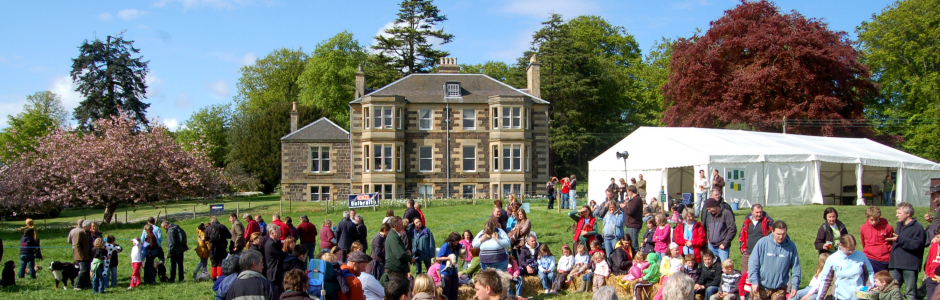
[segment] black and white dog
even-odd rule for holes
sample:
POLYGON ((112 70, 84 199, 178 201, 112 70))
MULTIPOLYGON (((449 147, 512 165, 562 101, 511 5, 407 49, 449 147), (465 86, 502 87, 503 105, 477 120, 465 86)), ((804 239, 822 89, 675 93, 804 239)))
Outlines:
POLYGON ((49 266, 49 270, 52 274, 54 279, 55 279, 56 289, 58 289, 61 282, 63 286, 63 289, 67 290, 70 286, 68 282, 71 281, 71 284, 74 285, 79 272, 79 267, 73 263, 69 263, 56 261, 52 261, 49 266))

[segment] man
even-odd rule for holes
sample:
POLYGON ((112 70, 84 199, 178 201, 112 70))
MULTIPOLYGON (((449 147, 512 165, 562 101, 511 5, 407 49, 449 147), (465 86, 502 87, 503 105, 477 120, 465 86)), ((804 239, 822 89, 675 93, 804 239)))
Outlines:
POLYGON ((348 287, 349 287, 349 294, 343 293, 338 293, 338 300, 365 300, 365 298, 362 284, 358 277, 362 272, 371 260, 369 256, 360 251, 355 251, 350 253, 346 263, 347 264, 341 265, 341 269, 356 276, 344 276, 348 287))
POLYGON ((491 215, 491 219, 494 219, 499 225, 501 230, 508 231, 506 228, 508 224, 508 218, 506 219, 506 223, 501 222, 503 216, 504 216, 502 211, 499 207, 494 207, 492 212, 491 215))
POLYGON ((406 209, 403 215, 403 219, 407 220, 409 229, 411 228, 411 224, 413 224, 413 220, 416 218, 420 218, 420 213, 414 208, 415 202, 413 199, 409 199, 406 203, 406 209))
POLYGON ((474 278, 474 287, 476 291, 475 295, 477 300, 500 300, 503 294, 506 290, 496 269, 492 268, 488 268, 479 272, 474 278))
POLYGON ((275 213, 272 217, 272 224, 280 228, 281 235, 279 240, 283 242, 285 238, 291 236, 291 232, 289 226, 281 220, 281 217, 279 213, 275 213))
POLYGON ((606 196, 604 201, 591 208, 594 212, 596 218, 600 218, 601 219, 605 217, 607 213, 607 207, 609 203, 620 204, 616 197, 617 193, 615 190, 607 189, 605 192, 606 196))
POLYGON ((306 247, 308 251, 307 256, 308 259, 312 259, 314 256, 315 247, 318 245, 316 240, 318 233, 317 226, 309 222, 309 218, 305 215, 301 215, 301 223, 297 227, 299 235, 300 243, 306 247))
POLYGON ((707 211, 706 218, 707 222, 702 225, 706 225, 706 236, 708 240, 708 249, 714 253, 723 261, 729 259, 729 252, 730 244, 733 239, 736 232, 736 225, 734 222, 733 213, 720 207, 716 199, 711 198, 706 200, 704 206, 707 211))
POLYGON ((184 282, 184 269, 183 264, 185 251, 189 250, 187 243, 186 232, 177 225, 164 220, 160 226, 167 232, 167 253, 169 254, 170 270, 169 282, 175 282, 176 275, 177 271, 179 275, 179 282, 184 282))
POLYGON ((337 245, 341 251, 337 253, 337 255, 340 262, 345 262, 347 254, 349 253, 352 243, 359 240, 359 230, 349 217, 355 217, 355 210, 353 209, 348 210, 349 216, 341 220, 337 227, 336 239, 338 240, 337 245))
POLYGON ((261 215, 260 214, 255 216, 255 220, 258 224, 262 235, 266 236, 267 229, 267 225, 264 221, 261 215))
POLYGON ((216 215, 209 218, 210 223, 205 232, 205 238, 209 243, 209 257, 211 265, 210 274, 213 279, 214 279, 222 275, 221 264, 222 260, 227 256, 226 249, 228 242, 227 242, 231 237, 231 233, 226 226, 218 222, 216 215))
POLYGON ((507 227, 509 216, 507 211, 503 207, 503 202, 498 199, 494 201, 494 211, 491 217, 498 217, 500 225, 503 230, 508 232, 507 227), (498 214, 497 212, 498 209, 498 214))
POLYGON ((404 242, 401 237, 405 230, 401 217, 393 216, 389 222, 392 228, 385 240, 385 276, 380 277, 380 281, 383 285, 387 282, 394 279, 407 281, 407 275, 410 271, 411 253, 406 251, 404 242))
POLYGON ((696 217, 700 216, 702 205, 706 199, 710 184, 708 182, 704 168, 699 171, 699 177, 696 181, 695 192, 696 190, 696 198, 694 204, 694 210, 696 217))
POLYGON ((576 190, 576 186, 577 182, 576 175, 572 174, 571 176, 570 174, 569 187, 569 198, 570 204, 569 204, 571 208, 577 207, 576 197, 577 193, 576 190))
POLYGON ((264 267, 261 269, 265 271, 265 277, 273 283, 275 287, 280 288, 283 280, 283 262, 287 255, 283 250, 283 245, 281 241, 282 234, 280 226, 270 226, 268 229, 268 239, 266 239, 263 249, 264 251, 264 267))
POLYGON ((750 257, 747 283, 751 284, 751 294, 754 300, 786 300, 788 283, 790 288, 789 294, 795 296, 800 283, 801 271, 799 257, 796 246, 787 235, 787 224, 782 221, 775 221, 772 226, 773 230, 772 235, 760 239, 754 248, 754 252, 762 254, 750 257))
POLYGON ((718 195, 723 195, 723 189, 725 185, 725 180, 719 174, 718 168, 713 170, 712 189, 714 191, 718 191, 718 195))
POLYGON ((896 231, 892 236, 885 239, 888 242, 892 243, 892 247, 889 261, 888 268, 892 276, 899 284, 904 286, 904 294, 907 300, 916 300, 917 280, 918 272, 923 264, 922 260, 923 256, 926 234, 924 227, 913 218, 914 211, 913 206, 908 202, 902 202, 897 205, 896 214, 898 221, 895 227, 896 231))
POLYGON ((610 179, 610 183, 608 186, 606 190, 609 191, 617 191, 619 188, 614 177, 610 179))
POLYGON ((261 232, 260 225, 254 219, 250 213, 243 214, 243 219, 245 220, 247 225, 245 229, 244 235, 245 241, 246 239, 246 244, 250 244, 251 242, 249 239, 252 234, 256 232, 261 232))
POLYGON ((236 213, 230 213, 229 220, 232 224, 231 233, 230 254, 236 254, 241 253, 247 245, 246 238, 244 237, 245 233, 245 228, 238 219, 236 213))
POLYGON ((636 184, 639 196, 642 198, 645 198, 647 194, 646 182, 644 179, 642 174, 639 174, 639 179, 636 184))
POLYGON ((239 264, 242 270, 229 288, 225 296, 226 300, 241 299, 278 299, 280 296, 279 288, 276 287, 260 273, 263 269, 262 256, 260 252, 253 250, 245 250, 239 259, 239 264))
POLYGON ((751 212, 742 225, 739 241, 742 254, 742 265, 741 270, 747 270, 749 258, 756 243, 762 238, 770 234, 772 224, 770 219, 763 210, 762 205, 758 204, 753 204, 751 207, 751 212))
POLYGON ((884 188, 883 189, 883 200, 885 206, 893 206, 895 190, 895 183, 889 172, 883 181, 884 188))
MULTIPOLYGON (((162 245, 163 243, 163 236, 162 232, 159 227, 155 223, 156 221, 154 217, 149 217, 147 223, 152 226, 153 232, 158 244, 162 245)), ((142 233, 140 239, 141 241, 145 241, 146 239, 147 234, 146 230, 142 230, 142 233)))
POLYGON ((642 218, 643 218, 643 199, 638 195, 636 186, 631 185, 627 187, 628 200, 620 204, 620 207, 623 212, 623 217, 624 235, 630 236, 632 243, 633 250, 639 250, 638 234, 643 224, 642 218))
POLYGON ((380 228, 380 232, 371 240, 372 248, 372 257, 373 261, 370 273, 374 278, 381 278, 384 273, 385 267, 385 257, 386 253, 385 248, 385 243, 388 234, 391 229, 390 223, 383 223, 380 228))
POLYGON ((74 280, 74 284, 73 289, 77 291, 89 286, 91 286, 90 269, 90 263, 92 259, 92 255, 88 250, 91 244, 90 237, 87 232, 92 222, 80 219, 76 222, 76 227, 71 230, 68 235, 68 242, 72 245, 74 261, 79 264, 79 273, 78 280, 74 280))
POLYGON ((876 273, 882 270, 888 270, 888 266, 892 249, 891 244, 885 239, 894 235, 894 229, 886 219, 882 218, 879 206, 869 206, 866 211, 867 221, 860 227, 860 237, 863 248, 863 252, 869 260, 872 266, 872 271, 876 273))

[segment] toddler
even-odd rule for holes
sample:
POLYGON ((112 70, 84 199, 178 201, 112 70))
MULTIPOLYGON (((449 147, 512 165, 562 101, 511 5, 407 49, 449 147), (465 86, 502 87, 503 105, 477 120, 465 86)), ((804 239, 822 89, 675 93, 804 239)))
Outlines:
POLYGON ((818 258, 816 271, 813 277, 810 282, 806 287, 802 289, 797 291, 796 296, 796 300, 805 300, 816 299, 818 290, 820 286, 820 274, 824 268, 825 263, 829 256, 829 253, 821 253, 818 258))
POLYGON ((632 266, 629 271, 629 274, 625 275, 621 280, 626 282, 627 281, 633 281, 639 279, 643 276, 643 272, 651 265, 647 260, 647 254, 644 252, 638 252, 634 257, 632 266))
POLYGON ((141 243, 139 237, 134 237, 132 240, 133 245, 130 253, 132 272, 129 289, 139 286, 141 284, 141 280, 140 273, 143 261, 143 257, 141 254, 141 243))
POLYGON ((567 278, 568 273, 573 269, 574 265, 574 257, 572 254, 571 248, 567 245, 562 245, 562 256, 557 263, 557 275, 555 276, 559 280, 554 280, 551 292, 556 293, 564 289, 567 278))
POLYGON ((566 284, 570 283, 570 280, 576 276, 580 275, 589 269, 590 265, 590 257, 587 253, 586 247, 582 244, 579 244, 576 249, 577 249, 577 254, 574 258, 574 266, 567 278, 566 284))
POLYGON ((655 219, 651 217, 651 218, 646 221, 646 226, 647 230, 643 237, 643 241, 640 247, 642 252, 651 253, 655 252, 655 243, 653 239, 653 236, 656 230, 656 223, 655 219))
POLYGON ((610 269, 605 257, 602 252, 598 252, 593 255, 593 259, 595 266, 593 279, 593 292, 597 291, 606 284, 606 279, 610 274, 610 269))
POLYGON ((718 292, 711 296, 710 300, 736 300, 738 297, 738 289, 739 281, 742 275, 739 271, 735 270, 733 261, 729 259, 722 261, 722 271, 720 288, 718 292))

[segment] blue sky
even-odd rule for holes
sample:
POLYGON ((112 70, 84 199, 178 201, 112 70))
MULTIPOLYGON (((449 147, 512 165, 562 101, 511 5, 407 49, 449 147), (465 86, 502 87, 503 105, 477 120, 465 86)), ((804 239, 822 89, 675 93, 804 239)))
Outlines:
MULTIPOLYGON (((101 38, 124 31, 125 38, 133 41, 149 65, 147 102, 152 103, 147 115, 175 128, 199 108, 209 105, 232 102, 239 76, 239 68, 278 48, 301 48, 309 54, 318 43, 344 30, 351 32, 362 44, 371 45, 373 37, 395 18, 399 1, 177 0, 149 1, 0 1, 0 89, 0 128, 6 127, 6 116, 20 112, 27 95, 40 91, 50 90, 60 95, 67 109, 73 110, 82 99, 68 75, 79 45, 86 39, 101 38)), ((566 19, 583 14, 599 15, 615 25, 622 26, 637 39, 645 55, 653 43, 664 37, 689 37, 699 29, 708 30, 708 23, 741 2, 734 0, 686 0, 636 1, 590 0, 573 1, 555 0, 438 0, 434 2, 449 19, 441 27, 455 35, 454 42, 441 46, 461 63, 479 63, 491 60, 513 62, 529 45, 532 34, 552 12, 561 13, 566 19)), ((894 2, 885 0, 850 1, 808 0, 777 1, 782 11, 795 10, 808 17, 824 19, 833 30, 847 31, 854 40, 855 27, 894 2)))

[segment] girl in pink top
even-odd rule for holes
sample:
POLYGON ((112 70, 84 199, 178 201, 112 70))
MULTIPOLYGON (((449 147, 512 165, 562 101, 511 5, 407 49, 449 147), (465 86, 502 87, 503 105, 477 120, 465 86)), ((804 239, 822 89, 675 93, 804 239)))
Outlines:
POLYGON ((463 267, 460 269, 466 269, 470 264, 473 258, 470 249, 474 247, 472 247, 473 234, 468 230, 463 231, 463 239, 459 243, 461 246, 461 251, 464 251, 465 255, 462 257, 463 261, 463 267))
POLYGON ((672 231, 670 226, 667 224, 665 215, 661 213, 655 216, 655 219, 658 226, 655 231, 653 236, 653 240, 655 244, 654 251, 660 254, 660 257, 669 250, 668 248, 671 241, 672 241, 671 236, 672 231))

